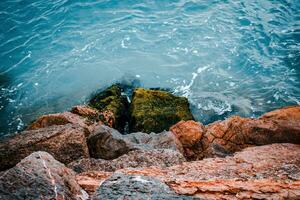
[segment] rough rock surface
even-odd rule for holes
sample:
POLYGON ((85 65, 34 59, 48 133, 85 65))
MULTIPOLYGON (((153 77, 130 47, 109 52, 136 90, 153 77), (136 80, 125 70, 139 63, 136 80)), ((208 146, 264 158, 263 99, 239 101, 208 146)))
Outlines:
POLYGON ((182 153, 183 151, 182 146, 176 137, 170 132, 163 132, 159 134, 134 133, 126 135, 121 135, 118 131, 113 129, 106 126, 98 126, 95 130, 95 132, 90 135, 88 139, 88 144, 89 150, 91 157, 95 158, 110 159, 114 159, 133 150, 142 149, 140 150, 163 149, 171 149, 182 153))
POLYGON ((242 118, 237 116, 231 117, 223 121, 218 121, 211 124, 206 127, 206 132, 201 141, 202 145, 201 150, 198 149, 200 159, 204 157, 225 156, 232 153, 253 145, 262 145, 276 143, 291 143, 300 144, 300 106, 292 106, 276 110, 266 114, 257 119, 242 118))
POLYGON ((182 120, 192 120, 193 118, 189 108, 189 104, 187 99, 183 97, 178 97, 171 94, 167 92, 156 90, 150 90, 139 88, 134 91, 131 104, 130 111, 130 122, 129 126, 130 132, 137 132, 139 131, 147 133, 153 132, 158 133, 165 130, 169 130, 170 126, 171 126, 182 120))
POLYGON ((128 102, 126 96, 123 96, 121 87, 119 85, 115 84, 103 91, 94 96, 90 101, 90 106, 100 111, 100 115, 99 116, 101 121, 106 125, 116 129, 121 132, 123 132, 127 121, 128 121, 128 106, 129 108, 128 102))
POLYGON ((44 115, 40 117, 28 126, 26 130, 34 130, 42 128, 44 128, 57 125, 74 124, 86 128, 90 131, 93 131, 93 128, 97 125, 93 122, 76 114, 74 114, 70 112, 64 112, 62 113, 58 113, 54 114, 44 115))
POLYGON ((194 198, 182 195, 177 194, 173 191, 164 183, 154 178, 141 175, 132 175, 118 174, 116 173, 108 179, 102 183, 102 184, 92 197, 91 200, 110 199, 137 199, 141 200, 158 199, 192 199, 194 198))
POLYGON ((90 158, 80 159, 69 164, 68 167, 72 168, 75 171, 79 173, 89 171, 102 171, 113 172, 120 169, 127 168, 137 168, 154 166, 158 166, 162 168, 180 164, 186 160, 181 153, 172 150, 166 149, 158 149, 156 150, 138 150, 132 151, 113 160, 109 160, 97 159, 90 158))
POLYGON ((51 154, 58 160, 66 164, 83 157, 89 157, 88 146, 87 148, 86 138, 88 131, 84 128, 77 125, 69 124, 65 124, 67 125, 52 126, 35 130, 24 131, 21 133, 13 137, 5 139, 6 140, 0 142, 0 170, 4 170, 14 166, 22 159, 29 155, 35 151, 45 151, 51 154))
POLYGON ((85 118, 87 118, 92 121, 99 121, 100 119, 100 115, 99 111, 93 108, 86 105, 80 105, 73 107, 71 110, 71 112, 85 118))
MULTIPOLYGON (((300 199, 300 145, 282 143, 284 144, 276 144, 246 148, 242 151, 236 153, 233 157, 229 156, 225 158, 210 158, 199 161, 187 162, 178 165, 165 168, 157 167, 141 168, 135 169, 129 168, 116 171, 118 173, 140 175, 154 177, 165 183, 177 193, 205 199, 300 199)), ((88 172, 77 175, 77 179, 83 188, 90 188, 89 192, 93 192, 97 185, 101 185, 111 175, 107 172, 88 172)))
POLYGON ((77 184, 75 177, 75 173, 56 160, 49 154, 45 152, 35 152, 24 159, 14 167, 6 171, 1 173, 0 180, 0 199, 7 200, 39 199, 66 199, 83 200, 88 198, 88 194, 77 184))

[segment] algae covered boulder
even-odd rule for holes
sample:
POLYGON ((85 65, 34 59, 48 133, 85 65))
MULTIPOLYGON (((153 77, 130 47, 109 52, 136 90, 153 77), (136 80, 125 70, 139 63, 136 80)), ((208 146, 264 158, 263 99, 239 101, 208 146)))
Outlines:
POLYGON ((193 118, 189 108, 189 104, 187 98, 183 97, 178 97, 171 94, 167 92, 158 90, 153 90, 138 88, 133 93, 132 101, 130 109, 130 131, 133 132, 141 131, 147 133, 154 132, 158 133, 164 130, 168 130, 171 126, 182 120, 192 120, 193 118))
POLYGON ((105 123, 105 124, 122 132, 124 131, 124 128, 126 124, 126 121, 128 121, 128 106, 129 108, 128 102, 126 96, 122 95, 122 89, 118 84, 114 84, 105 90, 99 93, 93 97, 90 101, 90 106, 100 111, 100 120, 105 123))

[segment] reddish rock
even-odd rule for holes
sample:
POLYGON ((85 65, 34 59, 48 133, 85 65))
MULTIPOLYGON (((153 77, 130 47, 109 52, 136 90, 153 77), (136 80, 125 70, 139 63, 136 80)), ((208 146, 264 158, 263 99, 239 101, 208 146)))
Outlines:
POLYGON ((6 139, 0 143, 0 170, 4 170, 14 166, 22 159, 29 155, 35 151, 45 151, 53 155, 57 160, 66 164, 71 162, 80 158, 89 157, 88 146, 87 148, 86 137, 89 134, 87 130, 77 125, 69 124, 64 125, 56 126, 51 126, 46 128, 42 128, 35 130, 30 130, 24 131, 15 136, 6 139))
POLYGON ((7 200, 37 199, 55 199, 83 200, 88 199, 88 194, 80 187, 76 181, 74 172, 66 167, 61 163, 57 161, 49 154, 45 152, 35 152, 24 159, 14 167, 2 173, 0 177, 0 199, 7 200))
POLYGON ((80 105, 73 107, 71 110, 71 112, 78 115, 89 119, 95 121, 99 121, 99 117, 100 113, 95 109, 86 105, 80 105))
POLYGON ((193 121, 194 120, 191 120, 187 121, 181 121, 174 125, 170 128, 170 131, 175 134, 175 135, 179 140, 182 143, 183 147, 191 147, 197 143, 198 142, 199 142, 203 134, 205 129, 203 125, 201 123, 193 121))
POLYGON ((40 117, 35 121, 28 126, 27 130, 33 130, 37 129, 44 128, 56 125, 75 124, 88 129, 90 131, 92 131, 96 124, 93 122, 76 114, 74 114, 70 112, 64 112, 62 113, 58 113, 54 114, 44 115, 40 117))

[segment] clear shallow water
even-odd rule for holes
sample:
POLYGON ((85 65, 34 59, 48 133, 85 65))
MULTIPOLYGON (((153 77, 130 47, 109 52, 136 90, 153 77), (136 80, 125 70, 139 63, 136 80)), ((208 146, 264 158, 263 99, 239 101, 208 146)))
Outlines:
POLYGON ((79 2, 74 0, 31 1, 11 0, 1 0, 0 8, 0 136, 20 130, 33 119, 42 114, 62 111, 87 100, 92 92, 121 80, 139 79, 142 86, 169 88, 176 94, 189 97, 195 118, 206 123, 235 114, 250 117, 257 116, 264 112, 286 105, 300 104, 300 0, 279 1, 273 0, 256 1, 252 0, 236 1, 215 0, 209 1, 168 0, 126 1, 108 0, 79 2))

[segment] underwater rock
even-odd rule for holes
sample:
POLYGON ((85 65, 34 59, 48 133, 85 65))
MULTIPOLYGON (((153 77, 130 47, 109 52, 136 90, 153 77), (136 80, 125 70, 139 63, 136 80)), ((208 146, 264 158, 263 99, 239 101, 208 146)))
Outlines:
POLYGON ((201 140, 203 149, 199 155, 199 159, 205 157, 224 156, 250 146, 257 145, 262 145, 276 143, 291 143, 300 144, 300 106, 293 106, 280 109, 267 113, 256 119, 244 118, 236 116, 227 119, 223 121, 218 121, 206 126, 206 132, 201 140))
POLYGON ((76 172, 80 173, 88 171, 100 171, 113 172, 120 169, 127 168, 137 168, 155 166, 163 167, 167 167, 179 164, 186 161, 183 155, 179 152, 168 149, 157 149, 153 150, 137 150, 131 151, 113 160, 107 160, 90 158, 80 159, 69 164, 68 167, 72 168, 76 172))
POLYGON ((65 124, 67 125, 54 126, 50 126, 50 127, 24 131, 13 137, 5 139, 6 140, 0 142, 0 170, 4 170, 14 166, 22 159, 29 155, 35 151, 45 151, 51 154, 59 161, 63 163, 67 164, 71 162, 80 158, 89 157, 88 146, 87 148, 86 137, 89 133, 86 129, 74 124, 65 124))
POLYGON ((157 134, 151 133, 153 134, 140 133, 142 132, 127 134, 129 135, 122 135, 116 130, 106 126, 102 125, 97 127, 93 133, 89 136, 87 141, 91 157, 95 158, 110 159, 114 159, 133 150, 142 149, 140 150, 163 149, 169 149, 183 153, 183 149, 181 144, 175 136, 170 132, 164 132, 157 134))
POLYGON ((130 122, 129 126, 130 132, 137 132, 139 131, 148 133, 153 132, 158 133, 165 130, 169 130, 170 126, 171 126, 182 120, 192 120, 193 117, 190 111, 189 106, 188 100, 184 97, 178 97, 164 91, 143 89, 144 88, 139 88, 134 91, 131 104, 130 111, 130 122))
POLYGON ((120 86, 116 84, 115 84, 103 91, 94 96, 90 101, 90 106, 100 111, 100 115, 99 116, 101 121, 106 125, 116 129, 121 132, 124 132, 125 125, 128 120, 128 106, 129 108, 128 101, 126 97, 127 96, 122 95, 122 90, 120 86))
POLYGON ((36 199, 59 199, 82 200, 88 199, 88 195, 77 183, 75 177, 75 172, 65 166, 61 163, 57 161, 48 153, 39 151, 33 153, 24 159, 14 167, 0 174, 0 199, 11 200, 36 199))
POLYGON ((134 175, 141 175, 154 177, 165 183, 178 194, 187 195, 205 199, 300 199, 300 156, 300 145, 282 143, 284 144, 275 144, 262 146, 250 147, 236 153, 233 157, 229 156, 225 158, 210 158, 199 161, 185 162, 179 165, 163 168, 156 167, 133 169, 123 169, 116 172, 119 173, 134 175))
POLYGON ((89 130, 91 132, 96 125, 97 124, 93 122, 76 114, 74 114, 70 112, 64 112, 62 113, 58 113, 54 114, 44 115, 40 117, 29 125, 26 130, 33 130, 37 129, 44 128, 56 125, 75 124, 85 128, 89 130))
POLYGON ((132 175, 120 174, 116 173, 108 179, 104 181, 94 194, 91 199, 93 200, 108 199, 137 199, 141 200, 156 199, 181 199, 183 200, 194 199, 194 198, 182 195, 178 195, 173 191, 164 183, 154 178, 141 175, 132 175))

